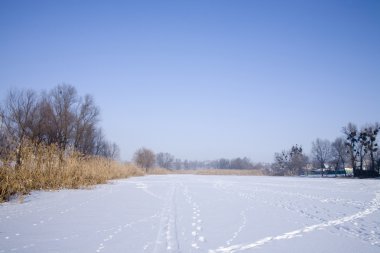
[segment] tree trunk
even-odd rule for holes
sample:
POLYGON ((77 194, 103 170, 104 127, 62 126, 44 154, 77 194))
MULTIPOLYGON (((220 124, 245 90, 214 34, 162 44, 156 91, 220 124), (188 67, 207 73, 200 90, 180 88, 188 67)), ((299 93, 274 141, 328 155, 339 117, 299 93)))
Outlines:
POLYGON ((370 152, 371 164, 371 171, 375 172, 375 161, 374 157, 373 152, 370 152))

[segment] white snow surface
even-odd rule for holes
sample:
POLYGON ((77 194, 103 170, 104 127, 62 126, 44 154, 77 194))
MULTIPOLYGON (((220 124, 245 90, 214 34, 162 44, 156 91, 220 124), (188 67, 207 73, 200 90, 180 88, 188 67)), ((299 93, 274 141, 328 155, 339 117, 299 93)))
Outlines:
POLYGON ((94 252, 128 252, 135 253, 184 252, 226 253, 239 252, 346 252, 380 252, 380 180, 371 180, 269 177, 171 175, 139 177, 113 181, 109 184, 97 186, 89 190, 65 190, 50 192, 37 191, 27 196, 22 204, 17 200, 0 204, 0 252, 94 252))

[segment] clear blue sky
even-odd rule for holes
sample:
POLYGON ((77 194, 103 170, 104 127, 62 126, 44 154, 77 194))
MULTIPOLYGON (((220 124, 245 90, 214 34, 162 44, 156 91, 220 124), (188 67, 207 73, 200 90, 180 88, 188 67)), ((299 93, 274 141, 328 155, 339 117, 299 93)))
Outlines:
POLYGON ((312 141, 318 137, 332 140, 340 135, 341 128, 351 121, 359 125, 380 120, 380 1, 335 1, 331 0, 311 1, 219 1, 35 1, 1 0, 0 8, 0 98, 4 98, 7 91, 13 87, 48 90, 60 83, 74 84, 80 94, 92 94, 101 109, 101 124, 108 139, 120 145, 122 158, 128 160, 137 148, 144 146, 157 151, 169 152, 179 158, 196 159, 211 159, 246 156, 257 162, 273 162, 273 153, 299 143, 309 152, 312 141))

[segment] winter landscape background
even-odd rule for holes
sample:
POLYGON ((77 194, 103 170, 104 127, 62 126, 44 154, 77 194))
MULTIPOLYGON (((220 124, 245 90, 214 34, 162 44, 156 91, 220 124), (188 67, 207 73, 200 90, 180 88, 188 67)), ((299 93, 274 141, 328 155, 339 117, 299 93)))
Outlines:
POLYGON ((184 252, 226 253, 239 252, 380 252, 380 153, 379 146, 380 42, 380 0, 287 0, 194 0, 190 1, 80 0, 0 0, 0 253, 11 252, 126 252, 139 253, 184 252))

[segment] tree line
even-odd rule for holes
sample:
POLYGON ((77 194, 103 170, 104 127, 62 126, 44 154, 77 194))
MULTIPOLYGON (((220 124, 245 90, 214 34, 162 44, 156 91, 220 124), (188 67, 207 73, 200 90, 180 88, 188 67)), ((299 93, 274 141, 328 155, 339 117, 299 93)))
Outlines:
POLYGON ((302 147, 297 145, 292 146, 289 150, 285 150, 279 153, 275 153, 275 160, 270 169, 270 174, 275 175, 301 175, 315 172, 319 173, 323 176, 328 173, 336 174, 347 173, 346 168, 350 168, 354 177, 378 177, 380 174, 380 152, 378 148, 378 141, 377 137, 380 130, 380 123, 367 124, 359 129, 354 123, 348 123, 342 130, 342 136, 338 137, 332 142, 326 139, 322 139, 318 138, 312 142, 311 155, 307 156, 303 151, 302 147))
POLYGON ((187 160, 183 160, 176 158, 171 154, 166 152, 160 152, 156 154, 151 150, 146 148, 141 148, 136 151, 134 155, 133 160, 139 167, 143 168, 147 171, 151 168, 156 166, 161 168, 177 170, 206 169, 236 169, 243 170, 258 169, 262 167, 261 164, 254 164, 247 157, 241 158, 227 159, 223 158, 216 160, 207 161, 187 160))
POLYGON ((11 153, 15 153, 16 164, 20 165, 22 161, 22 148, 29 143, 36 145, 56 145, 63 153, 70 150, 78 152, 84 155, 89 155, 102 156, 110 158, 116 158, 119 154, 119 148, 115 143, 111 143, 106 140, 99 125, 99 109, 96 105, 92 96, 88 95, 83 96, 79 96, 75 87, 65 84, 61 84, 48 91, 44 91, 39 93, 33 90, 10 90, 0 107, 0 157, 3 161, 11 153))

